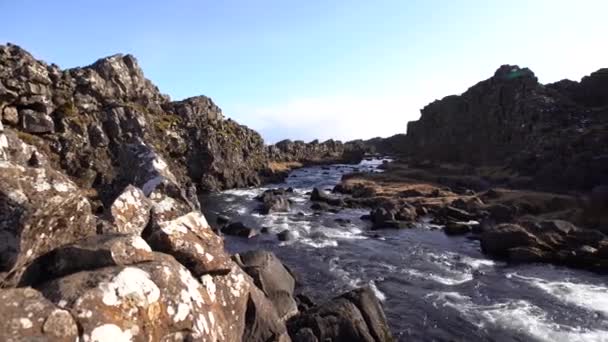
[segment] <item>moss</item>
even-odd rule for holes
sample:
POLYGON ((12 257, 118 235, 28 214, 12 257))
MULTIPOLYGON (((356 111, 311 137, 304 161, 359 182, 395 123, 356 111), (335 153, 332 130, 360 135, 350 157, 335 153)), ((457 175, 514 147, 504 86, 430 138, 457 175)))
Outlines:
POLYGON ((38 143, 39 138, 38 138, 35 136, 26 132, 20 131, 16 131, 16 133, 19 139, 20 139, 27 144, 32 145, 37 145, 38 143))
POLYGON ((166 131, 171 129, 175 127, 180 124, 182 122, 181 118, 174 114, 167 113, 167 114, 159 117, 157 121, 153 122, 157 130, 162 131, 166 131))
POLYGON ((61 118, 64 118, 68 120, 68 122, 78 126, 82 132, 85 128, 89 123, 90 125, 91 120, 87 115, 83 115, 79 113, 78 109, 72 100, 69 100, 57 109, 57 113, 61 114, 61 118))
POLYGON ((40 137, 21 131, 16 131, 17 137, 25 143, 29 145, 35 146, 38 150, 46 155, 50 160, 53 165, 58 165, 60 158, 57 154, 53 152, 48 144, 46 144, 44 139, 40 137))
POLYGON ((63 104, 63 105, 58 108, 58 111, 65 117, 74 117, 78 116, 78 111, 73 101, 68 101, 63 104))

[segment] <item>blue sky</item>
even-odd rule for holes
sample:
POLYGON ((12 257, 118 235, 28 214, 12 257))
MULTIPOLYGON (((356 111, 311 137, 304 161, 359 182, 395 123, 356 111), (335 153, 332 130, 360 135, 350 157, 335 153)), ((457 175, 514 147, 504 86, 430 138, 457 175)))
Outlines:
POLYGON ((607 25, 608 0, 523 0, 500 1, 344 0, 156 1, 66 1, 0 0, 2 19, 0 43, 13 42, 28 50, 38 58, 65 68, 90 64, 98 58, 120 52, 135 54, 147 77, 175 100, 201 94, 212 97, 228 116, 261 132, 268 143, 287 138, 308 140, 334 138, 345 140, 390 135, 405 131, 407 121, 417 119, 421 108, 436 99, 462 92, 475 83, 490 76, 503 63, 530 67, 542 82, 553 82, 563 78, 578 79, 601 67, 608 67, 607 25))

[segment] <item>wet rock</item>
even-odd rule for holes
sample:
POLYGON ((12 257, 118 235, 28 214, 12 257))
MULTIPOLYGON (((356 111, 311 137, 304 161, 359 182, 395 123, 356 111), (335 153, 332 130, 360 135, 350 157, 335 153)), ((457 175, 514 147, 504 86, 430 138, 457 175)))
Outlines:
POLYGON ((333 220, 335 221, 335 222, 341 225, 347 225, 351 223, 351 221, 350 219, 342 218, 337 218, 333 220))
POLYGON ((318 211, 322 211, 337 212, 341 209, 332 206, 327 203, 323 202, 315 202, 317 203, 313 203, 310 208, 313 210, 318 211))
POLYGON ((218 236, 213 232, 202 214, 198 212, 192 212, 174 220, 161 223, 159 228, 150 235, 147 240, 152 248, 156 251, 164 252, 173 256, 197 277, 210 273, 217 274, 225 274, 229 272, 232 266, 229 256, 224 251, 224 246, 222 238, 218 236))
POLYGON ((289 200, 285 196, 287 192, 283 189, 272 189, 266 191, 256 199, 262 203, 260 211, 263 214, 267 214, 275 212, 288 212, 290 209, 290 204, 289 200))
POLYGON ((455 207, 449 206, 445 206, 440 209, 438 215, 442 217, 450 218, 459 221, 467 221, 474 220, 476 217, 472 214, 462 209, 459 209, 455 207))
POLYGON ((379 301, 369 287, 354 290, 317 307, 311 309, 292 319, 287 325, 294 342, 307 341, 349 341, 356 342, 363 341, 368 342, 393 341, 386 319, 379 301))
POLYGON ((461 222, 450 222, 443 228, 444 232, 448 235, 463 235, 468 233, 472 231, 472 227, 469 224, 461 222))
POLYGON ((252 277, 255 283, 268 297, 273 303, 276 308, 280 318, 285 321, 298 313, 297 304, 293 297, 295 286, 295 281, 292 275, 276 257, 273 253, 265 251, 253 251, 236 255, 235 259, 244 271, 252 277))
POLYGON ((535 247, 544 245, 536 236, 528 231, 522 226, 514 224, 500 224, 481 234, 481 248, 484 253, 501 257, 507 257, 510 249, 518 247, 535 247))
POLYGON ((298 235, 296 233, 289 230, 284 230, 277 234, 277 239, 280 241, 291 241, 297 239, 298 235))
POLYGON ((324 191, 320 189, 316 188, 314 188, 311 194, 311 201, 315 202, 319 202, 326 203, 333 206, 344 206, 344 200, 340 198, 333 197, 328 194, 324 191))
POLYGON ((223 234, 229 235, 247 238, 253 237, 257 235, 257 231, 254 229, 246 226, 241 222, 234 222, 226 226, 221 230, 223 234))
POLYGON ((220 225, 224 225, 229 223, 230 222, 230 218, 226 216, 222 215, 218 215, 216 218, 216 223, 220 225))
POLYGON ((20 288, 18 289, 0 289, 0 312, 3 318, 0 323, 0 340, 5 341, 42 341, 65 342, 79 340, 78 328, 74 319, 68 311, 59 308, 43 297, 41 293, 31 288, 20 288))
POLYGON ((547 257, 547 252, 544 251, 536 247, 515 247, 509 249, 508 254, 509 260, 517 262, 536 262, 545 261, 547 257))
POLYGON ((514 220, 517 211, 514 207, 503 204, 495 204, 485 209, 490 213, 490 217, 500 223, 510 222, 514 220))
POLYGON ((113 203, 110 208, 110 220, 113 224, 109 226, 109 233, 118 233, 140 235, 148 223, 150 218, 150 211, 152 207, 152 203, 147 198, 142 190, 130 185, 122 193, 113 203))

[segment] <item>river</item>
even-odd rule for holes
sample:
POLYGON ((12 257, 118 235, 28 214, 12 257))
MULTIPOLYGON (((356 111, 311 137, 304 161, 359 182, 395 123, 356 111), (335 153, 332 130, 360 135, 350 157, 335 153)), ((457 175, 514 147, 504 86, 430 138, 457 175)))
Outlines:
POLYGON ((309 167, 292 171, 284 183, 255 188, 231 190, 203 197, 202 204, 211 223, 218 213, 256 228, 268 227, 269 233, 249 239, 226 236, 226 248, 233 253, 254 249, 271 250, 297 273, 303 291, 319 302, 356 287, 370 284, 382 302, 396 340, 403 341, 608 341, 608 279, 589 272, 542 264, 512 265, 488 259, 481 253, 479 242, 462 237, 449 237, 428 223, 420 222, 415 229, 370 231, 371 224, 359 218, 370 210, 345 209, 337 213, 315 213, 310 207, 309 194, 313 187, 332 189, 343 175, 352 171, 377 172, 382 160, 367 160, 358 165, 340 165, 309 167), (257 214, 258 203, 254 198, 265 190, 276 187, 295 188, 289 198, 294 202, 289 213, 257 214), (278 241, 275 234, 287 229, 295 233, 298 238, 285 242, 278 241))

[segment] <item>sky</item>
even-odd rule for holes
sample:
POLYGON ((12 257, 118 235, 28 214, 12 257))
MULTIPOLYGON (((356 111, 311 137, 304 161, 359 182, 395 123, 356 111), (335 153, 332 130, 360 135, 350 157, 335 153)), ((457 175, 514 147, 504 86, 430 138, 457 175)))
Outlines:
POLYGON ((425 0, 316 0, 132 1, 68 1, 0 0, 0 44, 10 42, 21 46, 38 58, 65 68, 87 65, 102 57, 118 53, 129 53, 136 56, 147 77, 174 100, 202 94, 209 96, 221 107, 225 115, 260 132, 269 144, 288 137, 293 140, 334 139, 347 140, 405 133, 407 121, 419 119, 421 107, 451 94, 460 94, 476 83, 491 76, 501 64, 515 64, 532 69, 542 83, 548 83, 567 78, 576 80, 602 67, 608 67, 607 22, 608 0, 425 0))

